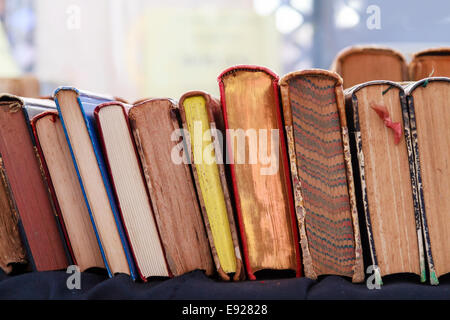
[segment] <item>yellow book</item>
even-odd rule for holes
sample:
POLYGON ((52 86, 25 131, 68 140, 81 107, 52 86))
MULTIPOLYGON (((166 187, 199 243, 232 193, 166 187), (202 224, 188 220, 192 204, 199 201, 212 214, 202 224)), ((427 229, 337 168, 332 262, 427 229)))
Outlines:
POLYGON ((235 280, 241 279, 244 275, 241 257, 229 194, 223 163, 221 139, 216 135, 223 135, 220 131, 216 130, 216 124, 214 116, 221 117, 219 102, 206 93, 198 91, 191 91, 182 96, 179 102, 184 131, 184 136, 192 169, 202 211, 215 264, 219 274, 224 280, 229 280, 230 276, 235 280))

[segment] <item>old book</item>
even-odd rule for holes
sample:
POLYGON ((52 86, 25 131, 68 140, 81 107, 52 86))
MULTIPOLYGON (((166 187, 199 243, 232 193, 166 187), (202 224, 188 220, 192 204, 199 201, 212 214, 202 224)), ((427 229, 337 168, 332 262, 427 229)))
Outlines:
POLYGON ((450 116, 448 108, 448 104, 450 97, 450 78, 427 78, 406 86, 407 99, 411 122, 412 147, 415 158, 416 177, 422 213, 423 232, 431 284, 438 284, 438 278, 442 275, 450 272, 450 244, 448 240, 450 236, 450 172, 449 159, 450 137, 450 116))
POLYGON ((96 119, 100 138, 109 172, 114 193, 117 200, 117 205, 136 264, 137 271, 144 282, 149 277, 156 276, 167 277, 171 275, 168 269, 158 230, 141 169, 139 158, 129 126, 127 113, 130 106, 115 102, 107 102, 96 107, 94 112, 96 119))
POLYGON ((0 78, 0 92, 2 92, 18 96, 36 98, 40 96, 40 88, 39 81, 33 76, 28 75, 16 78, 0 78))
POLYGON ((334 274, 351 277, 354 283, 364 281, 364 276, 361 243, 353 180, 347 124, 345 114, 345 107, 341 77, 333 72, 317 69, 289 73, 280 80, 280 87, 295 199, 296 210, 300 231, 300 241, 302 249, 305 276, 315 279, 320 275, 334 274))
POLYGON ((405 59, 401 53, 389 48, 369 46, 355 46, 343 49, 336 57, 331 68, 331 69, 339 74, 343 79, 343 85, 344 89, 349 88, 357 84, 363 83, 368 81, 377 80, 404 81, 408 80, 408 68, 405 59))
POLYGON ((62 125, 65 133, 69 148, 85 201, 104 261, 105 266, 110 277, 117 273, 129 274, 135 280, 135 270, 132 257, 115 201, 113 191, 109 180, 108 173, 95 125, 94 110, 97 105, 113 100, 114 98, 81 91, 71 87, 60 87, 55 91, 54 95, 62 125))
POLYGON ((296 276, 301 276, 301 264, 298 239, 298 230, 295 215, 288 160, 281 114, 278 87, 278 76, 266 68, 253 66, 236 66, 225 70, 218 76, 223 114, 227 133, 226 139, 234 192, 235 203, 241 237, 245 265, 249 279, 256 279, 255 273, 262 270, 293 270, 296 276))
POLYGON ((12 273, 17 265, 24 265, 27 263, 26 252, 21 239, 19 228, 20 219, 18 215, 17 208, 12 192, 10 184, 6 175, 2 158, 0 154, 0 268, 7 274, 12 273))
POLYGON ((441 48, 433 48, 421 51, 414 54, 410 63, 409 64, 409 72, 410 80, 418 80, 433 76, 434 77, 450 77, 450 47, 443 47, 441 48))
MULTIPOLYGON (((41 157, 43 169, 47 177, 50 192, 54 200, 55 206, 65 228, 68 245, 71 251, 73 258, 73 262, 83 271, 90 268, 105 268, 81 189, 61 122, 58 115, 55 104, 52 102, 55 109, 50 111, 45 111, 34 116, 31 121, 31 124, 36 141, 37 149, 41 157)), ((30 108, 28 111, 29 115, 37 108, 30 108)))
POLYGON ((203 216, 216 268, 222 279, 229 280, 231 276, 234 280, 240 280, 245 275, 238 241, 238 237, 225 172, 223 152, 223 134, 216 126, 214 115, 220 108, 220 102, 205 92, 197 91, 191 91, 184 94, 179 101, 180 112, 187 145, 189 152, 189 162, 191 166, 203 216))
POLYGON ((151 99, 135 105, 128 112, 130 124, 143 169, 147 187, 170 271, 176 276, 198 269, 205 270, 208 275, 212 274, 214 268, 209 245, 189 165, 182 160, 186 157, 179 154, 184 152, 178 148, 184 146, 182 136, 177 103, 169 99, 151 99))
POLYGON ((351 153, 354 161, 355 182, 364 215, 374 274, 377 283, 382 284, 381 277, 396 273, 410 273, 419 275, 422 282, 426 280, 420 212, 415 174, 414 158, 412 150, 410 127, 404 90, 399 84, 388 81, 374 81, 353 87, 345 92, 348 121, 352 149, 351 153))
POLYGON ((28 259, 33 269, 39 271, 65 269, 69 262, 57 215, 50 197, 38 154, 35 147, 35 141, 32 136, 28 121, 28 115, 25 108, 27 102, 20 97, 9 95, 1 95, 0 100, 0 153, 2 157, 5 172, 11 188, 12 197, 15 201, 20 220, 19 226, 22 227, 23 240, 28 252, 28 259))

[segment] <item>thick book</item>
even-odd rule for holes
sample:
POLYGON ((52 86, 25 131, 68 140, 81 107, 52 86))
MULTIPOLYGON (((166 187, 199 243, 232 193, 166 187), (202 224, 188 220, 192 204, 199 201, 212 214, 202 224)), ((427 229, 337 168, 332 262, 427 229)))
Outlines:
POLYGON ((218 76, 223 114, 226 130, 227 160, 231 170, 233 188, 246 271, 250 279, 255 280, 259 270, 290 270, 297 276, 301 276, 301 264, 297 225, 285 138, 279 97, 278 76, 268 69, 262 67, 242 65, 228 68, 218 76))
POLYGON ((181 129, 178 106, 176 102, 170 99, 151 99, 134 105, 129 111, 128 115, 131 128, 142 166, 147 187, 169 268, 174 277, 196 269, 205 270, 207 275, 211 275, 214 270, 209 244, 190 169, 183 151, 185 146, 181 129))
POLYGON ((410 273, 419 275, 422 282, 426 280, 425 264, 423 252, 423 242, 421 226, 420 205, 418 199, 417 184, 411 138, 410 120, 406 104, 405 92, 400 84, 389 81, 371 81, 345 90, 347 121, 350 133, 351 151, 354 163, 355 183, 360 206, 364 216, 363 220, 366 227, 367 241, 370 249, 372 269, 377 283, 381 284, 384 276, 396 273, 410 273))
POLYGON ((191 166, 203 216, 216 268, 222 279, 227 280, 240 280, 245 276, 238 239, 238 235, 235 224, 233 211, 226 177, 223 153, 223 133, 216 125, 214 114, 217 118, 222 116, 216 112, 220 110, 220 102, 206 92, 198 91, 191 91, 184 94, 179 101, 180 113, 185 134, 185 139, 189 152, 189 162, 191 166))
POLYGON ((117 273, 129 274, 132 279, 136 279, 135 267, 116 204, 106 165, 97 132, 94 115, 94 110, 97 105, 114 99, 111 97, 85 92, 72 87, 60 87, 55 91, 54 96, 58 111, 71 154, 73 162, 91 220, 92 224, 106 268, 110 277, 117 273))
POLYGON ((13 197, 11 187, 5 172, 3 161, 0 154, 0 236, 0 268, 7 274, 14 272, 20 266, 25 266, 27 262, 26 255, 26 250, 22 242, 18 223, 20 219, 18 215, 17 207, 13 197))
POLYGON ((331 69, 340 75, 343 79, 343 85, 344 89, 349 88, 355 85, 374 80, 404 81, 408 80, 408 68, 403 55, 399 52, 389 48, 372 46, 353 46, 344 49, 340 52, 336 56, 331 69))
POLYGON ((137 271, 143 281, 150 277, 169 277, 171 274, 166 262, 165 254, 161 242, 152 207, 149 199, 139 158, 130 129, 127 114, 130 107, 119 102, 108 102, 97 106, 94 112, 97 123, 99 135, 103 150, 118 208, 136 265, 137 271))
POLYGON ((314 69, 289 73, 280 80, 280 88, 295 200, 296 211, 299 225, 305 275, 315 280, 320 275, 332 274, 350 277, 355 282, 364 281, 364 270, 360 234, 353 179, 348 132, 345 111, 345 106, 342 83, 342 78, 336 73, 324 70, 314 69))
POLYGON ((410 80, 420 80, 429 77, 450 77, 450 47, 444 47, 440 48, 432 48, 421 51, 414 54, 410 63, 409 64, 409 72, 410 80))
POLYGON ((54 102, 52 101, 53 110, 47 110, 43 112, 35 114, 39 107, 35 105, 27 109, 29 116, 34 115, 31 120, 31 125, 36 142, 37 151, 41 158, 42 166, 46 176, 50 193, 54 201, 55 206, 64 228, 68 246, 71 251, 73 262, 83 271, 90 268, 105 268, 81 189, 61 122, 58 115, 54 102))
POLYGON ((450 115, 449 111, 450 91, 450 78, 438 77, 436 78, 427 78, 408 85, 405 88, 411 127, 412 149, 415 159, 415 166, 420 205, 426 256, 427 258, 431 284, 438 284, 438 278, 442 275, 450 272, 450 244, 448 240, 450 236, 450 168, 449 162, 450 146, 450 115))
POLYGON ((48 192, 48 188, 38 153, 35 146, 35 140, 32 135, 26 108, 26 100, 16 96, 8 95, 1 95, 0 100, 0 153, 2 158, 4 174, 9 182, 11 193, 10 200, 15 202, 18 214, 19 221, 18 225, 21 230, 23 242, 27 249, 29 261, 33 270, 44 271, 65 269, 70 261, 57 214, 48 192))

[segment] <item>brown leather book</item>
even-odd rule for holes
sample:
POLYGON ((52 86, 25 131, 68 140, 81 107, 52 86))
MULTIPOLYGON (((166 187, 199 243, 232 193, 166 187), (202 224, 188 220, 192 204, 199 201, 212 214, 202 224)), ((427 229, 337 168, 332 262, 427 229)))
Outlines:
POLYGON ((298 229, 295 214, 288 162, 278 89, 278 76, 266 68, 254 66, 236 66, 225 70, 218 76, 223 114, 227 133, 227 159, 230 163, 235 203, 241 237, 245 265, 249 279, 256 280, 256 272, 264 270, 291 270, 297 276, 301 276, 301 264, 298 237, 298 229))
POLYGON ((68 245, 71 251, 73 258, 73 262, 83 271, 90 268, 104 268, 104 264, 91 222, 89 214, 78 179, 62 125, 56 109, 38 114, 31 119, 31 125, 36 142, 37 149, 41 157, 42 167, 47 177, 50 192, 53 198, 56 209, 65 227, 68 245))
POLYGON ((26 255, 26 251, 24 247, 20 236, 18 224, 20 220, 14 198, 13 199, 11 188, 4 169, 3 161, 0 155, 0 236, 0 268, 7 274, 11 273, 16 265, 23 265, 27 263, 26 255))
POLYGON ((182 123, 186 134, 185 139, 190 151, 189 157, 198 196, 216 268, 222 279, 227 280, 240 280, 245 277, 232 206, 225 171, 223 152, 223 132, 217 128, 214 118, 214 113, 220 110, 220 102, 205 92, 199 91, 191 91, 184 94, 180 99, 179 104, 182 123))
POLYGON ((6 93, 23 97, 29 97, 36 98, 40 96, 40 88, 39 81, 35 77, 27 75, 22 77, 14 78, 0 78, 0 92, 6 93))
POLYGON ((2 156, 5 171, 8 178, 26 239, 25 244, 29 249, 29 259, 35 270, 40 271, 63 269, 67 267, 68 261, 54 208, 49 196, 40 163, 31 134, 26 113, 24 109, 24 100, 18 97, 10 95, 1 95, 0 100, 0 152, 2 156))
POLYGON ((170 271, 176 276, 198 269, 205 270, 207 275, 212 275, 214 268, 206 231, 204 226, 191 172, 182 147, 184 145, 177 103, 169 99, 151 99, 134 105, 129 111, 128 117, 143 169, 147 187, 170 271))
POLYGON ((429 77, 450 77, 450 47, 443 47, 441 48, 432 48, 418 52, 414 54, 410 63, 409 64, 409 72, 410 80, 418 80, 423 79, 429 77))
POLYGON ((280 87, 293 184, 297 217, 299 224, 305 276, 315 279, 320 275, 333 274, 351 277, 354 283, 364 281, 364 275, 360 235, 353 180, 348 133, 342 84, 342 78, 334 72, 315 69, 289 73, 280 80, 280 87))
POLYGON ((343 85, 344 89, 349 88, 355 85, 374 80, 408 81, 408 70, 405 59, 401 53, 389 48, 370 46, 354 46, 345 49, 338 53, 330 70, 337 72, 343 79, 343 85))
POLYGON ((420 210, 418 198, 414 159, 412 148, 409 116, 406 104, 405 93, 401 85, 390 81, 374 81, 352 87, 345 91, 347 114, 355 176, 355 185, 367 232, 367 239, 371 253, 372 275, 375 275, 376 283, 381 284, 384 276, 396 273, 411 273, 419 275, 422 282, 426 280, 422 238, 420 210))
POLYGON ((450 78, 426 78, 405 87, 411 123, 412 150, 415 157, 416 176, 419 196, 426 254, 428 263, 431 284, 438 284, 438 277, 450 272, 450 167, 449 163, 450 147, 450 115, 449 111, 450 91, 450 78))

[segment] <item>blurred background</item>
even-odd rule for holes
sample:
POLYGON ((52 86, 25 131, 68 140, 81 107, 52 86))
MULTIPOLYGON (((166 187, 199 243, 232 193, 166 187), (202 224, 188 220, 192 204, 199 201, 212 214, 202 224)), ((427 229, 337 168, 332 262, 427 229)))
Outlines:
POLYGON ((177 99, 187 90, 200 89, 218 95, 217 76, 223 69, 236 64, 254 64, 268 67, 280 75, 296 70, 314 67, 328 69, 336 54, 345 47, 356 44, 374 44, 392 47, 400 51, 408 58, 416 51, 429 47, 450 46, 450 1, 369 0, 149 0, 0 0, 0 77, 17 77, 23 75, 33 75, 40 81, 40 95, 51 95, 57 86, 70 85, 93 92, 108 93, 132 101, 146 97, 171 97, 177 99))

